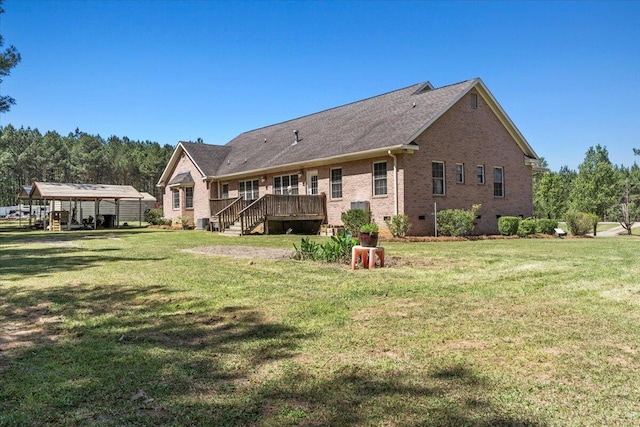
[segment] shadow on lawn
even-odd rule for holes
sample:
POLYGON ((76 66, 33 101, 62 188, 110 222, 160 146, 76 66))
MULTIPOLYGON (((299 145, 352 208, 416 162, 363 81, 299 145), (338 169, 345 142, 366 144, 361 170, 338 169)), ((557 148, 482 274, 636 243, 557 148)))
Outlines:
POLYGON ((271 321, 260 310, 245 306, 224 307, 213 311, 205 301, 187 300, 165 286, 131 287, 89 286, 78 284, 39 291, 23 288, 0 291, 0 323, 6 327, 0 339, 0 425, 126 425, 306 425, 353 426, 360 425, 447 426, 462 425, 489 426, 541 426, 526 419, 507 416, 483 398, 489 385, 468 368, 457 366, 419 377, 403 373, 369 368, 366 363, 346 365, 311 367, 299 358, 301 345, 315 337, 293 326, 271 321))
POLYGON ((63 245, 33 248, 29 247, 22 247, 0 248, 0 280, 17 280, 26 276, 37 277, 44 277, 59 271, 81 270, 100 264, 121 261, 159 261, 164 258, 137 258, 108 255, 109 252, 118 252, 119 248, 88 249, 75 246, 63 245))

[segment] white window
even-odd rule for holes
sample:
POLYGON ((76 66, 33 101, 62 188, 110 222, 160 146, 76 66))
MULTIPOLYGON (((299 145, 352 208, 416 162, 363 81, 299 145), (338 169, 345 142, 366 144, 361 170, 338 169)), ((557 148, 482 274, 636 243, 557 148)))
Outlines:
POLYGON ((434 195, 445 195, 445 179, 444 162, 438 161, 432 161, 432 187, 434 195))
POLYGON ((338 199, 342 198, 342 168, 337 168, 335 169, 331 169, 330 173, 331 189, 331 199, 338 199))
POLYGON ((494 167, 493 171, 494 183, 494 197, 504 197, 505 194, 504 189, 504 171, 502 167, 494 167))
POLYGON ((319 194, 318 187, 318 174, 316 170, 312 171, 307 172, 307 191, 309 195, 317 195, 319 194))
POLYGON ((229 197, 229 184, 227 183, 223 184, 222 185, 221 193, 221 198, 224 199, 228 199, 229 197))
POLYGON ((179 209, 180 207, 180 191, 177 189, 173 189, 172 192, 173 209, 179 209))
POLYGON ((470 93, 470 105, 472 109, 477 109, 478 101, 478 99, 477 94, 472 93, 471 95, 470 93))
POLYGON ((185 190, 185 207, 189 209, 189 208, 193 208, 193 191, 194 191, 193 187, 186 187, 185 190))
POLYGON ((373 163, 373 193, 375 196, 387 194, 387 161, 381 162, 373 163))
POLYGON ((255 200, 259 198, 259 189, 258 180, 241 181, 239 184, 239 195, 242 196, 246 200, 255 200))
POLYGON ((459 184, 463 184, 464 182, 464 164, 460 163, 456 163, 456 183, 459 184))
POLYGON ((477 165, 476 169, 477 183, 477 184, 482 185, 486 184, 485 183, 485 179, 484 166, 482 165, 477 165))
POLYGON ((288 194, 295 195, 299 194, 298 187, 298 177, 297 173, 292 175, 286 175, 282 176, 274 177, 273 186, 273 190, 274 194, 288 194))

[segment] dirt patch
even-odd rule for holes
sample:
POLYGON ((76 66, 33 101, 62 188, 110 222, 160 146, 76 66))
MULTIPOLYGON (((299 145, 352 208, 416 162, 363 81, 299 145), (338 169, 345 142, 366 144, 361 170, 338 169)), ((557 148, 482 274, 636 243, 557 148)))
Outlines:
POLYGON ((0 316, 0 323, 2 326, 0 329, 0 354, 5 355, 11 355, 15 350, 30 347, 35 345, 51 343, 57 341, 59 337, 56 331, 56 326, 64 321, 64 317, 51 314, 48 304, 39 304, 38 306, 21 309, 17 309, 10 311, 10 307, 5 304, 0 309, 11 312, 3 316, 0 316))
POLYGON ((191 253, 234 258, 240 258, 263 259, 277 260, 290 259, 293 252, 294 251, 285 249, 244 246, 233 246, 222 245, 218 246, 204 246, 181 250, 181 252, 191 253))

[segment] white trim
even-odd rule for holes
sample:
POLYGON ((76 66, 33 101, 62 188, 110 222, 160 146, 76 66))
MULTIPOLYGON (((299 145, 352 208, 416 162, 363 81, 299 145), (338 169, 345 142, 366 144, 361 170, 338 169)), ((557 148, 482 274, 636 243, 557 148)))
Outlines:
POLYGON ((316 195, 319 194, 319 178, 318 171, 319 170, 316 169, 312 170, 307 170, 306 173, 306 186, 305 191, 307 195, 312 195, 310 191, 312 187, 311 178, 315 176, 316 178, 317 191, 316 195))
POLYGON ((343 198, 344 192, 344 178, 343 169, 341 165, 340 167, 338 167, 330 168, 329 181, 329 195, 330 200, 340 200, 343 198), (340 189, 340 197, 333 197, 333 179, 332 172, 335 170, 340 170, 341 174, 340 183, 341 188, 340 189))
POLYGON ((446 194, 446 165, 445 161, 433 160, 431 162, 431 169, 432 173, 431 175, 432 195, 437 196, 445 196, 446 194), (433 186, 434 179, 436 179, 433 174, 433 164, 436 163, 442 164, 442 193, 435 193, 435 186, 433 186))
POLYGON ((342 163, 387 155, 388 151, 399 153, 412 153, 420 148, 415 144, 401 144, 383 148, 375 149, 311 160, 303 162, 291 163, 277 166, 258 169, 217 176, 206 176, 205 179, 210 180, 232 180, 254 175, 268 173, 278 173, 297 168, 298 169, 316 168, 316 167, 336 164, 337 162, 342 163))
POLYGON ((505 180, 504 167, 500 166, 494 166, 493 169, 493 194, 494 198, 505 198, 506 196, 505 185, 505 180), (495 176, 495 171, 500 169, 501 173, 501 195, 496 195, 495 192, 495 186, 497 182, 496 183, 495 176))
POLYGON ((276 175, 272 176, 272 194, 279 194, 286 195, 294 193, 289 193, 289 186, 293 191, 293 187, 291 183, 291 178, 295 176, 296 180, 296 194, 300 194, 300 181, 298 173, 288 173, 290 174, 276 175), (279 178, 280 180, 280 193, 276 193, 276 185, 275 181, 279 178), (286 187, 284 187, 283 180, 284 177, 287 177, 289 181, 289 185, 286 187))
POLYGON ((372 196, 375 197, 387 196, 389 191, 388 190, 388 165, 386 160, 382 161, 378 161, 372 162, 372 196), (385 183, 385 193, 379 194, 375 194, 375 165, 377 164, 381 164, 384 163, 385 165, 385 173, 384 177, 385 183))
POLYGON ((486 185, 486 169, 484 165, 476 165, 476 169, 475 173, 476 179, 476 184, 479 185, 486 185), (481 167, 482 169, 482 183, 478 183, 478 168, 481 167))
POLYGON ((464 163, 456 163, 455 166, 456 167, 455 174, 455 183, 458 184, 464 184, 465 182, 465 176, 464 163), (458 166, 461 166, 461 172, 462 178, 459 182, 458 179, 458 169, 457 171, 458 166))
POLYGON ((448 111, 470 91, 475 87, 478 93, 485 101, 508 132, 512 137, 523 152, 527 157, 538 159, 539 157, 532 148, 485 85, 479 77, 471 80, 468 88, 463 91, 409 138, 407 142, 413 141, 417 138, 428 128, 445 113, 448 111))
POLYGON ((173 170, 177 164, 179 160, 179 150, 183 150, 181 154, 186 154, 203 178, 207 177, 202 170, 188 152, 180 141, 174 150, 174 151, 157 184, 156 183, 156 187, 161 187, 166 186, 165 182, 170 178, 165 176, 168 172, 173 170))

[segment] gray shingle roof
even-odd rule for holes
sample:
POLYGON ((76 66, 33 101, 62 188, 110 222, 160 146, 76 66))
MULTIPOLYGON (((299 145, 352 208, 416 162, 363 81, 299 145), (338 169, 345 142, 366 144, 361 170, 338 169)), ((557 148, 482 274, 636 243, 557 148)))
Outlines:
POLYGON ((231 147, 227 146, 213 145, 200 143, 186 142, 180 142, 190 156, 205 176, 212 176, 217 174, 218 167, 220 166, 231 151, 231 147))
POLYGON ((176 185, 185 185, 194 184, 194 180, 190 172, 183 172, 185 173, 180 173, 174 176, 172 180, 168 183, 169 186, 176 185))
POLYGON ((291 120, 242 133, 224 146, 181 142, 185 149, 207 177, 223 176, 328 158, 412 143, 411 139, 428 123, 438 117, 460 97, 479 81, 474 79, 436 89, 428 90, 432 87, 423 83, 291 120), (299 142, 294 144, 294 130, 298 130, 299 142))

